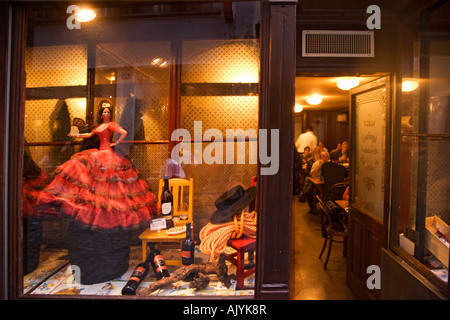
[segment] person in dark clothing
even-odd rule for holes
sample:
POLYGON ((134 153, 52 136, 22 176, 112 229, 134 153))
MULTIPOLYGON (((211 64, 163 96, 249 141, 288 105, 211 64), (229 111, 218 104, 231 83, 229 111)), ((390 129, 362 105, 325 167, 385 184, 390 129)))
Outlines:
POLYGON ((323 199, 325 203, 329 200, 336 200, 340 198, 332 194, 331 189, 332 186, 337 183, 344 182, 348 175, 346 168, 338 163, 339 159, 339 153, 334 150, 330 154, 330 161, 322 165, 322 173, 324 181, 323 190, 323 199))

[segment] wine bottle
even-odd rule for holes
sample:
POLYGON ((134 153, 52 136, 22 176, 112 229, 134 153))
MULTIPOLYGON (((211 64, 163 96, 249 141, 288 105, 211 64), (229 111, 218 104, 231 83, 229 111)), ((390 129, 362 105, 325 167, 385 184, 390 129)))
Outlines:
POLYGON ((145 277, 149 269, 149 268, 148 258, 146 261, 141 263, 136 267, 128 281, 121 291, 123 296, 124 295, 136 295, 136 293, 137 289, 145 277))
POLYGON ((155 249, 153 261, 154 263, 156 274, 157 279, 159 280, 170 276, 169 272, 165 263, 165 261, 162 255, 159 250, 155 249))
POLYGON ((172 215, 173 217, 173 196, 169 188, 168 176, 164 176, 164 187, 162 191, 161 198, 161 212, 162 216, 166 219, 166 227, 168 228, 172 228, 173 226, 172 215))
POLYGON ((195 245, 193 241, 191 239, 191 224, 190 222, 186 224, 186 239, 183 241, 181 250, 182 260, 182 266, 188 266, 194 263, 194 251, 195 245))

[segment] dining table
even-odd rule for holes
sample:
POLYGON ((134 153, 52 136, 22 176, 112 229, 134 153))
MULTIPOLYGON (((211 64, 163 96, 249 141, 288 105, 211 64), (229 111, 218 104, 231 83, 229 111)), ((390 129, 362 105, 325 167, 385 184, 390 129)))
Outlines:
POLYGON ((349 205, 349 201, 347 200, 335 200, 334 202, 340 207, 344 210, 345 213, 343 215, 342 220, 344 223, 344 225, 348 225, 348 216, 350 208, 349 205))
POLYGON ((335 200, 334 202, 342 208, 348 213, 349 211, 349 201, 347 200, 335 200))

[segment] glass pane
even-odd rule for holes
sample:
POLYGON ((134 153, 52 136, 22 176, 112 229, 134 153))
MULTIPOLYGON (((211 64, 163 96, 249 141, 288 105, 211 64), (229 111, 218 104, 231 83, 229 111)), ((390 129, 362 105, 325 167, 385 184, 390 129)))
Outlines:
POLYGON ((356 97, 355 106, 355 135, 356 139, 355 144, 356 155, 355 172, 355 179, 358 183, 355 184, 354 199, 354 205, 363 212, 381 221, 383 220, 384 200, 384 174, 385 154, 386 106, 385 87, 362 93, 356 97))
MULTIPOLYGON (((254 206, 256 193, 259 89, 259 3, 243 2, 229 6, 222 3, 136 4, 95 4, 96 17, 90 22, 76 22, 75 16, 81 8, 63 3, 41 3, 29 6, 28 35, 25 60, 27 78, 26 85, 23 201, 24 253, 23 292, 27 294, 57 295, 126 295, 124 290, 138 265, 145 261, 146 272, 136 294, 147 296, 181 296, 254 295, 254 273, 239 281, 232 280, 229 286, 213 277, 206 288, 189 288, 189 280, 179 281, 173 286, 157 287, 160 270, 165 269, 171 274, 185 270, 180 264, 217 264, 221 253, 232 254, 237 251, 225 242, 211 252, 204 236, 212 226, 233 224, 234 216, 245 225, 238 237, 256 245, 256 212, 254 206), (162 215, 166 203, 161 203, 165 175, 170 178, 168 183, 173 196, 172 220, 162 215), (156 269, 154 256, 163 256, 167 267, 156 269), (190 133, 190 138, 180 144, 176 129, 190 133), (187 253, 189 231, 195 244, 194 252, 187 253), (181 189, 174 184, 186 184, 193 179, 193 189, 181 189), (180 161, 190 155, 199 156, 199 162, 180 161), (184 147, 172 150, 172 144, 184 147), (186 260, 193 253, 195 258, 186 260)), ((228 275, 236 274, 236 266, 227 261, 219 261, 228 265, 228 275)), ((255 262, 256 256, 251 252, 245 255, 247 266, 255 262)))
POLYGON ((448 199, 450 195, 450 177, 446 160, 450 152, 450 111, 449 107, 450 69, 450 40, 447 33, 422 33, 416 42, 414 48, 414 58, 416 62, 412 78, 404 79, 402 94, 401 117, 401 129, 402 133, 400 149, 399 182, 397 217, 394 223, 392 242, 420 260, 439 279, 444 280, 443 274, 448 270, 450 229, 450 208, 448 199))

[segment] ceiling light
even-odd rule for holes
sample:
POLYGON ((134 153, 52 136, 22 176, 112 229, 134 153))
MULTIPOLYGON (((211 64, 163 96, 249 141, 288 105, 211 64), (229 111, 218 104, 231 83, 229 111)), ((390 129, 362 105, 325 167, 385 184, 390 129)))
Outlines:
POLYGON ((358 79, 354 78, 342 78, 337 81, 337 87, 343 90, 349 90, 359 85, 359 83, 358 79))
POLYGON ((418 86, 418 82, 416 81, 410 80, 406 80, 402 82, 402 90, 403 92, 407 92, 414 91, 418 86))
POLYGON ((294 109, 295 113, 298 113, 302 111, 303 109, 303 107, 299 104, 295 104, 295 108, 294 109))
POLYGON ((321 103, 322 101, 322 97, 319 95, 315 95, 308 97, 306 100, 308 104, 313 105, 317 105, 321 103))
POLYGON ((92 10, 88 9, 81 9, 78 14, 76 20, 80 22, 87 22, 92 20, 96 17, 96 13, 92 10))

